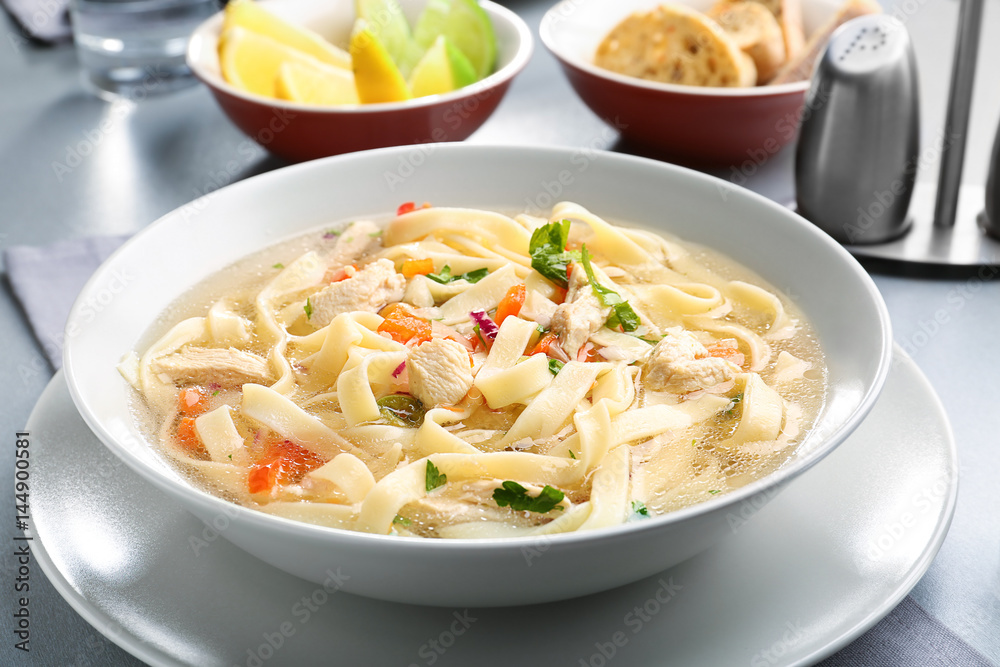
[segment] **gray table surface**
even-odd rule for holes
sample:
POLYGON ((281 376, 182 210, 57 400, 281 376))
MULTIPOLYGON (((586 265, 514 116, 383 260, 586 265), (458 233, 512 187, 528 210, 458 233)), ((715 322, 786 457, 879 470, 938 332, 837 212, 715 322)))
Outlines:
MULTIPOLYGON (((244 138, 225 118, 202 87, 139 103, 125 113, 87 94, 80 83, 75 55, 70 46, 40 47, 26 41, 5 15, 0 21, 0 246, 46 243, 85 235, 133 233, 167 212, 199 196, 206 186, 228 180, 227 163, 237 160, 235 181, 282 166, 281 160, 257 156, 248 158, 236 150, 244 138), (55 168, 55 162, 71 165, 68 172, 55 168), (68 154, 82 154, 78 164, 68 154)), ((1000 392, 995 381, 1000 361, 995 332, 1000 330, 1000 284, 993 280, 910 277, 874 272, 874 277, 888 304, 897 341, 914 357, 942 397, 955 431, 962 466, 956 517, 941 552, 912 594, 915 600, 980 652, 1000 664, 1000 503, 997 499, 997 469, 1000 462, 1000 392)), ((32 574, 33 650, 30 657, 15 650, 9 629, 14 600, 12 476, 14 434, 24 423, 52 373, 4 279, 0 295, 0 439, 0 501, 5 539, 0 562, 3 589, 0 664, 74 665, 83 654, 91 665, 131 665, 140 663, 103 638, 63 601, 36 567, 32 574)), ((488 143, 519 143, 630 150, 579 101, 560 74, 553 58, 537 43, 534 58, 493 117, 469 141, 488 143)), ((951 0, 907 0, 898 4, 916 44, 921 75, 925 167, 919 179, 936 179, 935 144, 943 121, 958 3, 951 0)), ((964 181, 983 184, 1000 104, 996 65, 1000 60, 1000 10, 994 1, 987 6, 964 181)), ((761 166, 747 186, 783 203, 793 200, 792 151, 786 149, 761 166)), ((548 2, 506 1, 536 30, 548 2)), ((714 172, 727 179, 731 169, 714 172)))

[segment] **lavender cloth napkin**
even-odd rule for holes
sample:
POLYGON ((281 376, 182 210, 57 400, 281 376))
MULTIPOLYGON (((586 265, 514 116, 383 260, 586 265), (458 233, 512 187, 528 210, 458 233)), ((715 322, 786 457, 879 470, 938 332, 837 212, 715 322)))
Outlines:
POLYGON ((65 324, 73 303, 86 282, 100 264, 126 240, 127 236, 85 238, 58 242, 44 247, 12 246, 4 251, 4 260, 12 290, 22 306, 32 329, 54 369, 58 370, 62 364, 62 345, 65 324))
POLYGON ((55 42, 68 40, 73 36, 68 14, 69 0, 0 0, 0 2, 20 25, 27 35, 42 42, 55 42))
MULTIPOLYGON (((27 316, 33 330, 54 368, 60 368, 64 324, 76 296, 92 273, 127 237, 95 237, 66 241, 43 247, 13 246, 5 251, 4 256, 10 283, 27 316)), ((821 667, 997 667, 933 617, 908 596, 899 606, 863 636, 821 663, 821 667)))

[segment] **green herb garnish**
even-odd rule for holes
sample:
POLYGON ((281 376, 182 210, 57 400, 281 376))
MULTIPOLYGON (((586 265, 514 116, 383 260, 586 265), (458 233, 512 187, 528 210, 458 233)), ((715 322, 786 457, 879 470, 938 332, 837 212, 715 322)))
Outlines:
POLYGON ((709 490, 708 493, 712 495, 716 495, 721 493, 721 490, 717 490, 713 489, 714 490, 709 490))
POLYGON ((426 491, 429 492, 443 485, 447 482, 447 475, 439 472, 438 468, 434 465, 432 461, 428 460, 426 467, 425 481, 426 491))
POLYGON ((560 502, 564 499, 565 495, 562 491, 548 485, 543 488, 538 496, 529 496, 527 490, 517 482, 509 480, 502 482, 502 487, 494 490, 493 497, 498 506, 503 507, 509 506, 516 511, 526 510, 538 513, 545 513, 557 508, 561 510, 560 502))
POLYGON ((597 281, 591 264, 589 252, 584 244, 582 249, 581 260, 593 291, 603 306, 613 308, 612 313, 605 325, 613 329, 620 326, 626 332, 636 331, 640 323, 638 316, 625 299, 616 292, 602 285, 597 281))
POLYGON ((474 324, 473 330, 476 336, 485 349, 487 350, 490 349, 481 333, 481 329, 479 324, 474 324))
POLYGON ((643 502, 639 501, 632 501, 631 506, 634 513, 643 517, 647 517, 647 518, 651 516, 647 508, 643 502))
POLYGON ((228 457, 229 460, 232 460, 233 455, 231 454, 229 454, 228 457))
POLYGON ((383 230, 379 230, 368 234, 369 237, 375 238, 381 236, 383 232, 383 230))
POLYGON ((391 394, 382 397, 376 401, 382 418, 390 424, 395 426, 416 428, 422 424, 426 410, 419 400, 408 394, 391 394))
POLYGON ((553 375, 557 375, 565 365, 562 361, 552 358, 548 358, 548 367, 550 371, 553 375))
POLYGON ((725 412, 726 416, 732 417, 734 413, 735 408, 740 404, 743 398, 743 393, 741 392, 734 396, 731 400, 731 404, 725 412))
POLYGON ((412 522, 407 518, 400 515, 396 515, 391 523, 406 526, 410 526, 412 522))
POLYGON ((212 396, 216 396, 219 394, 220 390, 218 389, 217 389, 213 391, 212 396))
POLYGON ((484 267, 458 275, 453 275, 449 265, 444 265, 439 273, 431 273, 427 274, 428 278, 440 284, 448 284, 460 280, 465 280, 470 283, 477 283, 489 274, 489 269, 484 267))
POLYGON ((282 269, 284 268, 284 264, 279 262, 272 265, 272 268, 278 269, 282 269))
POLYGON ((562 221, 549 223, 534 230, 529 243, 529 252, 532 268, 551 281, 559 286, 568 287, 567 267, 578 258, 578 253, 565 250, 571 225, 569 220, 562 221))
POLYGON ((577 459, 577 457, 573 451, 572 450, 568 450, 569 456, 572 459, 577 459))
POLYGON ((304 311, 307 317, 307 319, 311 319, 311 316, 313 312, 313 308, 311 302, 308 297, 304 307, 304 311))

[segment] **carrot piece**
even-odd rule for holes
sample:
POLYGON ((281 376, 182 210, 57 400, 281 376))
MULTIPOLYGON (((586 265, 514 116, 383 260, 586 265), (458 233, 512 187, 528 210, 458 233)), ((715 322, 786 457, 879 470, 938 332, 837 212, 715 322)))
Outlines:
POLYGON ((412 343, 417 344, 432 339, 432 326, 429 320, 414 315, 411 309, 404 304, 396 303, 388 306, 380 313, 384 319, 376 330, 381 333, 386 333, 395 341, 404 344, 412 343))
POLYGON ((268 492, 273 486, 298 483, 309 472, 322 466, 326 461, 317 454, 288 440, 271 444, 261 461, 251 468, 248 478, 248 489, 250 493, 268 492))
POLYGON ((545 333, 542 337, 531 351, 530 351, 528 356, 536 354, 547 354, 551 345, 558 341, 558 337, 552 333, 545 333))
POLYGON ((577 361, 584 362, 594 362, 600 360, 596 347, 593 344, 588 342, 578 350, 577 357, 577 361))
POLYGON ((414 202, 410 201, 404 203, 399 206, 396 213, 397 217, 413 211, 416 207, 414 202))
POLYGON ((737 365, 742 367, 745 362, 745 355, 740 351, 738 347, 720 345, 716 344, 706 348, 708 352, 709 356, 726 359, 737 365))
POLYGON ((249 493, 254 494, 265 492, 270 490, 273 486, 275 482, 275 470, 269 465, 257 466, 251 469, 248 475, 248 489, 249 493))
POLYGON ((523 283, 509 288, 506 294, 500 302, 497 308, 494 320, 498 326, 509 316, 514 316, 518 315, 524 303, 526 295, 526 287, 523 283))
POLYGON ((176 434, 178 444, 191 455, 198 455, 204 450, 195 428, 195 417, 182 417, 177 425, 176 434))
POLYGON ((189 387, 180 391, 179 398, 179 410, 182 415, 190 417, 196 417, 208 411, 208 396, 204 390, 200 387, 189 387))
POLYGON ((434 267, 433 260, 429 258, 416 260, 404 260, 401 273, 407 278, 411 278, 417 275, 425 275, 434 271, 434 267))

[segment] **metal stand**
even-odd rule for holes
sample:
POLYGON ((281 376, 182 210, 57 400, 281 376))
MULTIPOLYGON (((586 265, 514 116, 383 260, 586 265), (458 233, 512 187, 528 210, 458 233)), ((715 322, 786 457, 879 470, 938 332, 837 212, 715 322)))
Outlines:
POLYGON ((915 187, 910 207, 913 223, 908 234, 894 241, 882 244, 845 246, 854 256, 929 265, 956 267, 1000 266, 1000 242, 986 235, 979 225, 985 202, 985 190, 983 186, 965 185, 961 182, 983 10, 984 0, 961 0, 956 44, 938 184, 918 183, 915 187))
POLYGON ((845 245, 846 249, 858 258, 865 258, 950 267, 1000 266, 1000 242, 986 235, 979 227, 979 219, 983 214, 985 191, 984 186, 962 185, 956 192, 952 220, 953 224, 949 226, 938 226, 934 217, 935 201, 941 202, 941 197, 936 197, 938 188, 932 183, 917 183, 910 206, 913 223, 908 234, 890 243, 867 245, 845 245))

